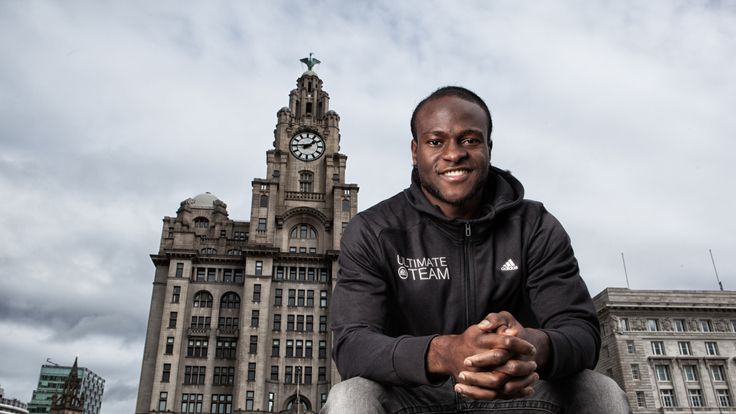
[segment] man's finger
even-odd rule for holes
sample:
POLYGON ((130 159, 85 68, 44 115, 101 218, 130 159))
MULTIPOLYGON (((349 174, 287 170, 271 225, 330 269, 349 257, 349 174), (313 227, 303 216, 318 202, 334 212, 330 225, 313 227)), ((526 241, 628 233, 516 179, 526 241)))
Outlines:
POLYGON ((512 378, 507 375, 496 371, 487 372, 489 371, 476 372, 464 371, 458 375, 457 380, 459 384, 478 387, 490 390, 502 390, 507 381, 508 381, 512 378))
POLYGON ((502 389, 502 393, 509 396, 514 395, 526 395, 526 389, 531 387, 535 382, 539 380, 539 376, 537 373, 533 373, 525 377, 521 377, 511 378, 505 382, 502 389))

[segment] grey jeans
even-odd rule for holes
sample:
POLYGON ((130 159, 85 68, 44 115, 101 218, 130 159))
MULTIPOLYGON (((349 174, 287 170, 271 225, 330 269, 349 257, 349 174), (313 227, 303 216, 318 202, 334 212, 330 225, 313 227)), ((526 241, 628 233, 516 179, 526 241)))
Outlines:
POLYGON ((441 385, 413 387, 383 386, 373 381, 358 377, 341 382, 332 387, 326 404, 320 414, 374 414, 378 413, 407 414, 491 413, 500 414, 543 413, 608 414, 626 414, 631 412, 626 395, 612 379, 594 371, 586 370, 565 380, 539 381, 534 385, 535 393, 529 397, 511 400, 473 400, 455 393, 453 389, 454 383, 451 378, 441 385))

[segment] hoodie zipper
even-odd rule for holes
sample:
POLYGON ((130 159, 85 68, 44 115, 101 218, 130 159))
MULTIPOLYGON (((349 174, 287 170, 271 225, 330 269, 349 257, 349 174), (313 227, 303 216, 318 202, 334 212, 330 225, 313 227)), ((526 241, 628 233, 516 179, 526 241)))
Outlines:
POLYGON ((465 236, 463 244, 464 258, 465 263, 463 267, 464 271, 464 282, 465 290, 464 288, 465 300, 465 325, 466 327, 470 326, 471 311, 475 306, 472 296, 471 288, 473 285, 471 278, 470 263, 470 248, 471 226, 469 222, 465 222, 465 236))

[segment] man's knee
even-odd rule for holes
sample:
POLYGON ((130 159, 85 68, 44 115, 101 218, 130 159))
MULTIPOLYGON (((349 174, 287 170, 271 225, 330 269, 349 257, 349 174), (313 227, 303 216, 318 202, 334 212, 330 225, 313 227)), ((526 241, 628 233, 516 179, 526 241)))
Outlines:
POLYGON ((585 370, 570 379, 575 392, 573 393, 576 397, 573 404, 577 409, 572 412, 586 413, 605 412, 607 413, 622 414, 630 413, 631 410, 625 393, 614 380, 609 377, 597 372, 589 370, 585 370))
POLYGON ((355 377, 336 384, 330 389, 327 402, 320 412, 321 414, 358 413, 379 413, 383 412, 380 399, 384 391, 383 387, 379 384, 373 381, 360 377, 355 377))

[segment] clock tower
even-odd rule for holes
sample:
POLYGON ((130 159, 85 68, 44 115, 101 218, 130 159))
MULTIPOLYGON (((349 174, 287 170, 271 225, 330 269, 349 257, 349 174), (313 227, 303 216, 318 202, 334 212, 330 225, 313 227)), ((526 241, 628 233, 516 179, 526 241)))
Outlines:
POLYGON ((337 269, 340 240, 344 228, 357 211, 358 185, 345 183, 346 156, 340 153, 339 115, 330 108, 329 96, 313 67, 320 62, 311 56, 300 60, 308 66, 289 95, 288 105, 278 110, 273 145, 266 153, 266 176, 252 180, 252 204, 249 221, 230 220, 226 204, 210 193, 204 193, 183 201, 175 217, 164 217, 159 253, 150 255, 156 268, 136 410, 138 414, 166 411, 195 413, 318 412, 325 403, 330 387, 340 379, 330 357, 332 342, 329 326, 329 304, 337 269))

